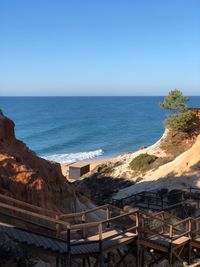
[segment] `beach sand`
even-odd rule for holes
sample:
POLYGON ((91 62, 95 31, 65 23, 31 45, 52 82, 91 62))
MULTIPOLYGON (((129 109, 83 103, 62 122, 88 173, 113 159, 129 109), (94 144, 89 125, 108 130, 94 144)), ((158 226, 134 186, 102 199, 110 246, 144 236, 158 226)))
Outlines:
MULTIPOLYGON (((97 166, 104 163, 105 164, 109 162, 111 162, 115 160, 115 157, 109 157, 109 158, 89 160, 85 161, 79 161, 84 164, 89 164, 90 166, 90 172, 94 170, 97 166)), ((69 169, 70 165, 74 164, 72 163, 70 164, 61 164, 61 169, 64 176, 71 182, 74 182, 70 179, 69 178, 69 169)))

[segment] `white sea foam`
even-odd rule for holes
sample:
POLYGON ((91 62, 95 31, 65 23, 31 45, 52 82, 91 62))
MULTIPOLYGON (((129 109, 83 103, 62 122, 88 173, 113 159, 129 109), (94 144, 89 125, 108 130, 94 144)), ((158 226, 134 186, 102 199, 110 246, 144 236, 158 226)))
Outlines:
POLYGON ((56 154, 47 156, 43 156, 43 158, 44 158, 51 161, 55 161, 62 164, 67 164, 79 161, 87 160, 92 159, 99 156, 103 155, 103 153, 104 153, 102 149, 97 149, 99 150, 84 152, 71 153, 65 154, 56 154))

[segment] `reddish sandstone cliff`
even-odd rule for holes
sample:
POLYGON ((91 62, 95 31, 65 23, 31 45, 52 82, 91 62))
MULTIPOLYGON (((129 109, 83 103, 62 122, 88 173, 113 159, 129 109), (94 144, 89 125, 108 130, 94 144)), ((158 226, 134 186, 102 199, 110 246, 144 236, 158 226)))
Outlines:
POLYGON ((50 162, 39 157, 33 152, 22 142, 16 139, 14 128, 15 126, 13 121, 3 115, 3 114, 0 110, 0 193, 2 193, 30 203, 49 208, 65 211, 74 210, 78 200, 75 196, 75 192, 72 186, 67 182, 65 177, 61 173, 60 165, 56 163, 50 162))

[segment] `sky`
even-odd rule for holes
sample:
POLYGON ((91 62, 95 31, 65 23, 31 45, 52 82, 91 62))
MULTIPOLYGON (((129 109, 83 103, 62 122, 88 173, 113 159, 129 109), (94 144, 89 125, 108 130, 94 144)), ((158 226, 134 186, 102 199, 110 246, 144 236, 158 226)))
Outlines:
POLYGON ((109 95, 113 96, 150 95, 166 95, 170 89, 178 88, 188 95, 200 95, 200 0, 194 0, 51 0, 0 0, 0 96, 90 96, 109 95))

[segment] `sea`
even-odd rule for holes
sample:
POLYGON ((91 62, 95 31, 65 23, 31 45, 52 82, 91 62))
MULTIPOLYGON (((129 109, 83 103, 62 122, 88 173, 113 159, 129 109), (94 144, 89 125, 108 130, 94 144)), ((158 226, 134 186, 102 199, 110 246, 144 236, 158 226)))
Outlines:
MULTIPOLYGON (((154 143, 162 136, 164 128, 164 122, 166 112, 159 107, 159 104, 164 98, 159 96, 151 97, 130 97, 0 97, 0 108, 6 116, 10 117, 15 123, 16 137, 28 145, 30 149, 34 151, 41 157, 61 163, 70 163, 79 161, 106 158, 127 152, 138 150, 141 146, 148 146, 154 143)), ((196 107, 200 107, 200 97, 190 97, 189 106, 196 107)))

